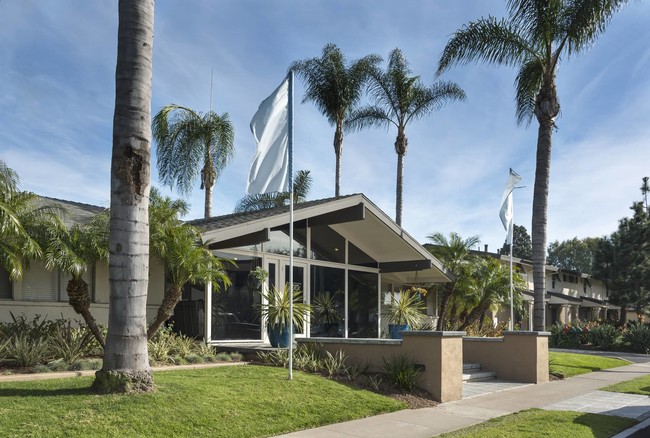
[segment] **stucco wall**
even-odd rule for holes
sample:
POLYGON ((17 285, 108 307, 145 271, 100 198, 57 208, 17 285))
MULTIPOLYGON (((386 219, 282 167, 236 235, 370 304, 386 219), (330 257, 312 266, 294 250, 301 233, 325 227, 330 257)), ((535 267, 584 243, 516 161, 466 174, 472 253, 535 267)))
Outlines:
MULTIPOLYGON (((12 286, 13 300, 0 300, 0 322, 12 322, 11 314, 17 316, 24 314, 28 319, 32 319, 37 315, 51 319, 63 318, 82 321, 81 316, 75 313, 66 301, 29 301, 23 300, 23 281, 15 281, 12 286)), ((104 325, 108 324, 108 310, 109 294, 108 265, 104 263, 97 263, 94 272, 94 300, 90 309, 97 322, 104 325)), ((165 279, 164 268, 161 262, 157 259, 152 257, 150 261, 150 268, 147 304, 147 320, 152 321, 164 296, 165 279)), ((23 276, 30 276, 29 269, 23 276)))
POLYGON ((371 370, 379 371, 383 369, 383 363, 384 357, 388 359, 395 355, 406 355, 412 358, 414 362, 424 367, 421 380, 419 386, 433 395, 434 399, 444 402, 462 399, 462 367, 463 359, 462 336, 466 333, 460 332, 404 331, 402 340, 370 339, 312 338, 300 338, 296 340, 302 344, 317 344, 333 354, 339 351, 343 351, 350 361, 364 365, 368 364, 371 370))
POLYGON ((543 383, 549 381, 548 358, 548 342, 549 332, 535 332, 514 331, 504 332, 504 337, 494 338, 481 338, 467 337, 463 339, 463 357, 465 363, 479 363, 484 370, 496 372, 497 378, 518 382, 535 383, 543 383))

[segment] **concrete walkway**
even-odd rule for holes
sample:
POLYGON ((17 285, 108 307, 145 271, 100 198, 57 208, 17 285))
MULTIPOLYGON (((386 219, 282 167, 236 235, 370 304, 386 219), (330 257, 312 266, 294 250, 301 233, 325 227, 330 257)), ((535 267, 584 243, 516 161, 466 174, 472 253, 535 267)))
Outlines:
POLYGON ((494 388, 496 392, 484 393, 490 382, 484 382, 483 395, 467 393, 467 398, 457 401, 441 404, 437 407, 412 410, 407 410, 286 434, 281 437, 304 438, 349 438, 354 437, 373 438, 382 437, 427 438, 483 422, 489 419, 531 408, 555 409, 570 410, 624 416, 642 421, 650 418, 650 396, 632 396, 605 392, 598 389, 612 384, 650 374, 650 363, 644 362, 537 385, 504 385, 505 382, 496 382, 494 388))

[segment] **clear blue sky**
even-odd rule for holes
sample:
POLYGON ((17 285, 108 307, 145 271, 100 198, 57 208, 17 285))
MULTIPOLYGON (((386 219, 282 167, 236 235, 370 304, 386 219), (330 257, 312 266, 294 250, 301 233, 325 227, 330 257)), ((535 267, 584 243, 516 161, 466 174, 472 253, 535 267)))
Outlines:
MULTIPOLYGON (((315 1, 186 0, 156 2, 152 113, 172 102, 204 112, 210 109, 210 71, 214 69, 214 111, 230 113, 236 132, 236 156, 215 186, 213 215, 230 213, 243 194, 255 146, 248 125, 259 103, 278 85, 292 61, 317 56, 326 43, 335 42, 351 60, 374 52, 386 58, 391 48, 400 47, 423 82, 432 84, 438 58, 451 33, 469 21, 486 15, 504 16, 505 2, 498 0, 417 0, 315 1)), ((20 174, 23 190, 108 207, 117 25, 117 1, 25 0, 0 0, 0 158, 20 174)), ((548 221, 549 240, 606 235, 616 229, 618 219, 629 214, 628 206, 640 197, 641 178, 650 172, 650 2, 633 2, 617 15, 593 48, 573 59, 563 59, 556 80, 562 109, 553 141, 548 221)), ((409 147, 405 160, 404 228, 422 243, 432 231, 477 235, 493 250, 502 245, 505 234, 498 217, 499 203, 510 166, 520 173, 525 188, 515 192, 515 222, 530 228, 537 128, 535 121, 528 128, 515 126, 514 69, 479 65, 452 68, 441 79, 457 82, 468 94, 468 102, 452 104, 407 128, 409 147)), ((342 165, 342 193, 362 192, 394 218, 396 158, 393 147, 395 132, 376 129, 345 135, 342 165)), ((311 170, 314 180, 311 199, 334 196, 333 130, 310 102, 302 105, 302 83, 296 82, 295 168, 311 170)), ((202 217, 203 195, 197 184, 191 199, 191 218, 202 217)), ((152 184, 158 185, 154 146, 152 184)))

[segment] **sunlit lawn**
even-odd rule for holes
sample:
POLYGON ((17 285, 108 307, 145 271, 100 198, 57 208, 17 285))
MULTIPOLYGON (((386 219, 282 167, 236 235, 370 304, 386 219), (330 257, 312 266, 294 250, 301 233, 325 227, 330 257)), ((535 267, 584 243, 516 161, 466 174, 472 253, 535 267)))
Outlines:
POLYGON ((493 419, 486 422, 450 433, 441 435, 441 437, 467 438, 526 437, 566 437, 577 438, 610 437, 636 424, 636 420, 620 417, 596 414, 562 411, 548 411, 536 409, 531 409, 493 419))
POLYGON ((318 376, 295 372, 293 381, 288 381, 286 369, 250 365, 192 370, 158 372, 154 374, 157 391, 147 394, 123 396, 114 395, 104 396, 92 394, 89 389, 93 378, 75 378, 0 384, 0 436, 39 437, 87 437, 91 436, 114 437, 208 436, 213 437, 261 437, 403 409, 405 405, 395 400, 362 390, 358 390, 318 376))
POLYGON ((549 352, 549 369, 550 373, 560 375, 564 377, 568 377, 606 369, 613 368, 630 364, 630 362, 624 360, 585 354, 579 354, 559 352, 549 352))
POLYGON ((646 375, 632 380, 621 382, 601 389, 607 391, 632 394, 645 395, 650 396, 650 375, 646 375))

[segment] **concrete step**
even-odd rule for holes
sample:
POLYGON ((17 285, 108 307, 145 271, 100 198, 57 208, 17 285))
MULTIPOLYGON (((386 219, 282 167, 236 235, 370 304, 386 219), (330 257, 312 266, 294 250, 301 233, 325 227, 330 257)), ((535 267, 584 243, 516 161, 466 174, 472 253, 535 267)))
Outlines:
POLYGON ((491 380, 496 378, 496 373, 492 371, 473 370, 469 371, 464 371, 463 374, 463 379, 462 377, 463 382, 470 382, 487 380, 491 380))
POLYGON ((477 363, 463 363, 463 371, 480 370, 481 368, 481 364, 477 363))

